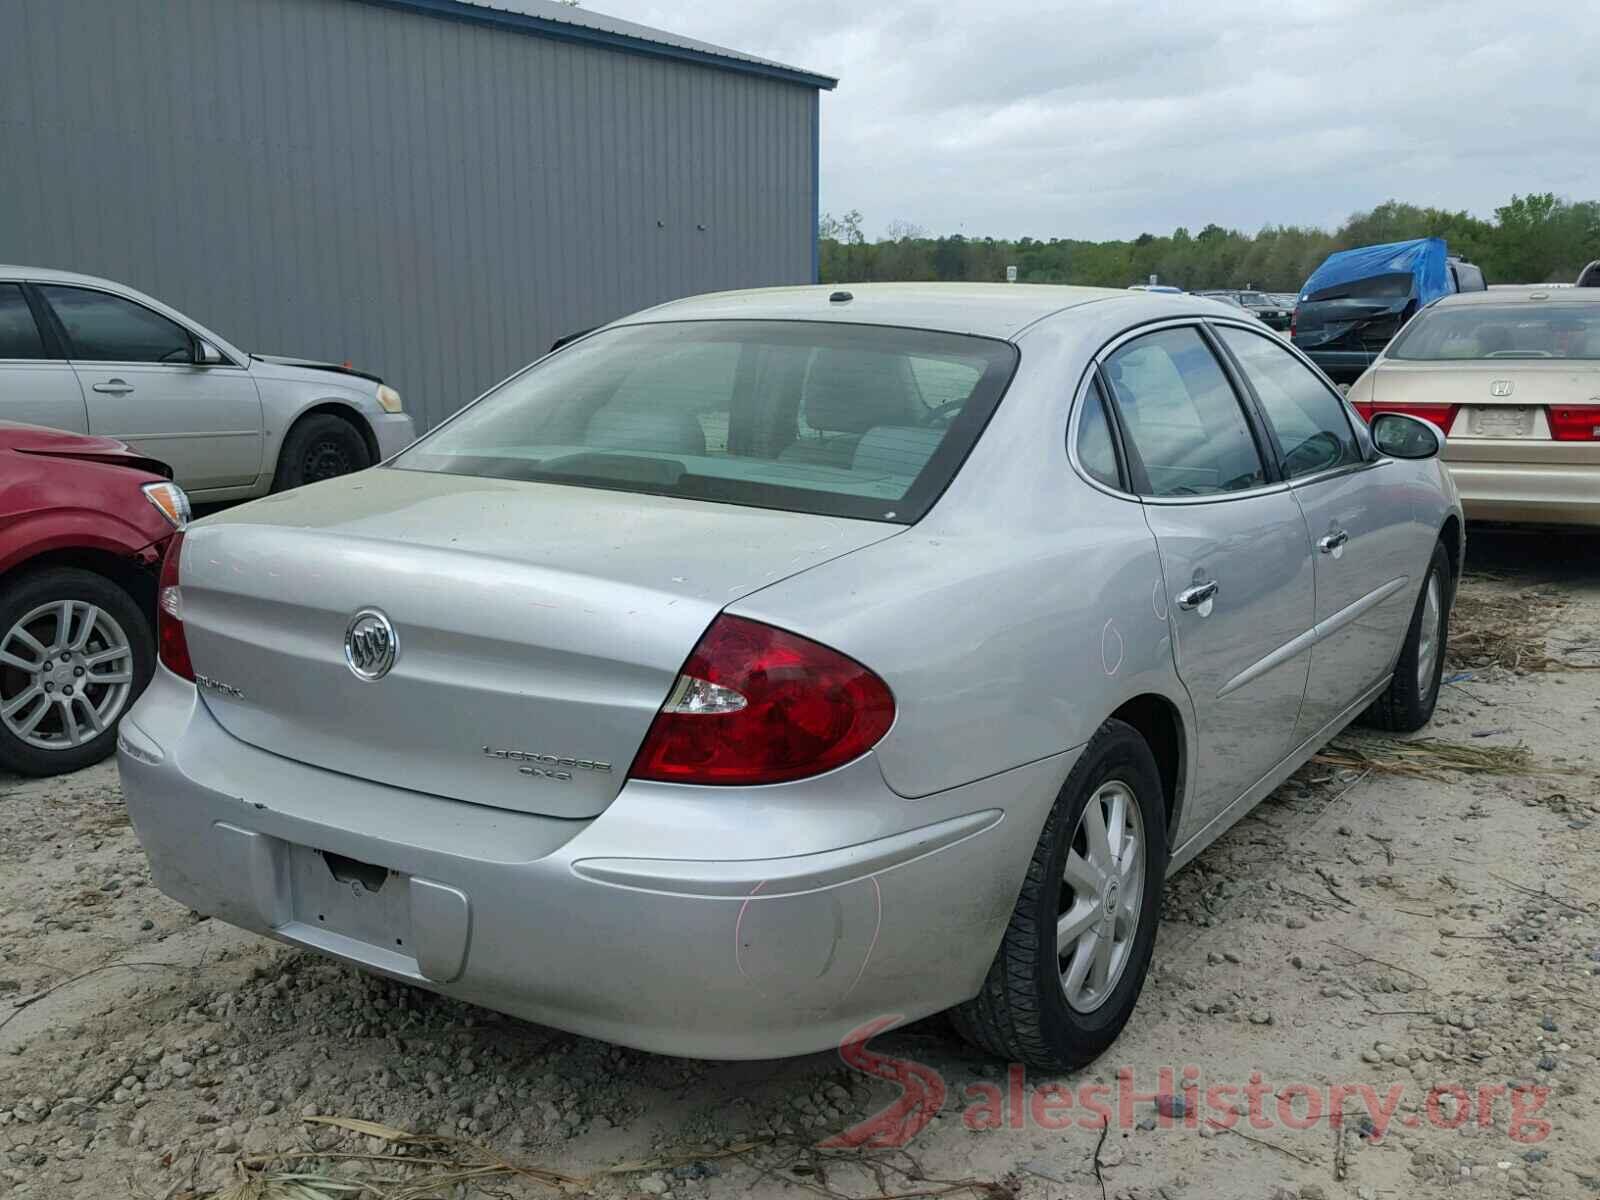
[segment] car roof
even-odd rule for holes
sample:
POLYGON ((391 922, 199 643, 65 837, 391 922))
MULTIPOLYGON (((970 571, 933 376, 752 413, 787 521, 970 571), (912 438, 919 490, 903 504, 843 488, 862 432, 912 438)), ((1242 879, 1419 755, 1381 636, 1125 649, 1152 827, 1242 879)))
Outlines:
POLYGON ((110 279, 56 269, 7 264, 0 264, 0 279, 26 279, 33 282, 108 286, 119 289, 126 289, 126 285, 110 279))
POLYGON ((1448 294, 1431 307, 1488 304, 1514 304, 1519 301, 1568 303, 1577 302, 1600 303, 1600 289, 1581 289, 1569 286, 1555 287, 1548 285, 1497 285, 1489 290, 1448 294))
POLYGON ((1214 315, 1227 310, 1227 305, 1191 295, 1055 285, 959 283, 872 283, 784 287, 715 293, 669 302, 618 320, 617 325, 696 320, 804 320, 907 327, 1009 339, 1043 319, 1065 311, 1091 305, 1117 304, 1130 323, 1167 316, 1214 315), (833 301, 832 295, 848 294, 849 300, 833 301))

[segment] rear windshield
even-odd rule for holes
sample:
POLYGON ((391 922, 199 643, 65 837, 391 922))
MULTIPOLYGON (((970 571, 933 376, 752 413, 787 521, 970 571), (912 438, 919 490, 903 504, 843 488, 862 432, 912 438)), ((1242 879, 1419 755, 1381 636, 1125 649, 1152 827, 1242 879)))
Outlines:
POLYGON ((1426 361, 1490 359, 1567 359, 1600 360, 1600 304, 1562 305, 1535 301, 1517 305, 1467 304, 1423 310, 1388 351, 1389 358, 1426 361))
POLYGON ((1412 292, 1413 278, 1408 272, 1381 275, 1347 282, 1321 289, 1306 296, 1304 303, 1314 303, 1339 300, 1396 301, 1408 297, 1412 292))
POLYGON ((807 322, 720 321, 649 324, 605 330, 554 353, 493 391, 394 460, 398 468, 565 484, 910 524, 918 520, 953 478, 998 403, 1018 359, 1013 345, 989 339, 908 329, 807 322))

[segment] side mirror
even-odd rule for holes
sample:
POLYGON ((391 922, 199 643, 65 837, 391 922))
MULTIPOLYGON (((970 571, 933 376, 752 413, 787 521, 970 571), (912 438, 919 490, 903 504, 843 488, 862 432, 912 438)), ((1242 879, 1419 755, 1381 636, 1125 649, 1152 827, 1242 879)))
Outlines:
POLYGON ((1435 457, 1443 451, 1447 440, 1442 431, 1430 422, 1407 414, 1385 412, 1375 416, 1369 424, 1373 442, 1380 453, 1396 459, 1417 460, 1435 457))
POLYGON ((214 365, 223 365, 227 361, 217 348, 204 339, 197 339, 195 351, 195 365, 205 366, 214 365))

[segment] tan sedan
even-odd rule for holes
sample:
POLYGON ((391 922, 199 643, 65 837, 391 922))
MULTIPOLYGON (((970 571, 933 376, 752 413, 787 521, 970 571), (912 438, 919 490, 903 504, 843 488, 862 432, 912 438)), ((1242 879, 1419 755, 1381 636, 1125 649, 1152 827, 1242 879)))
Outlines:
POLYGON ((1469 519, 1523 522, 1600 525, 1600 291, 1528 287, 1449 295, 1419 312, 1350 389, 1347 397, 1367 420, 1382 412, 1401 412, 1431 420, 1449 435, 1445 454, 1469 519))

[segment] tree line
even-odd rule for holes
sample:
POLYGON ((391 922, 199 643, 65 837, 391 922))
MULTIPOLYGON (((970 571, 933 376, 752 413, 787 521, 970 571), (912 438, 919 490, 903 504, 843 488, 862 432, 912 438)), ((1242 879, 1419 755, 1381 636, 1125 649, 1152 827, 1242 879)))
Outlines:
POLYGON ((1267 226, 1254 235, 1209 223, 1196 234, 1181 226, 1166 236, 1144 233, 1132 240, 1096 242, 1062 238, 1009 240, 952 235, 935 237, 907 222, 891 223, 884 237, 869 242, 862 231, 862 214, 854 209, 840 217, 824 214, 819 223, 821 281, 826 282, 887 281, 1004 281, 1008 264, 1017 266, 1019 282, 1124 287, 1158 276, 1160 282, 1190 290, 1251 287, 1277 292, 1296 292, 1315 267, 1336 250, 1425 236, 1444 237, 1451 252, 1479 265, 1490 283, 1572 282, 1586 263, 1600 258, 1600 201, 1573 202, 1547 193, 1512 197, 1489 221, 1466 213, 1391 201, 1352 216, 1335 231, 1299 226, 1267 226))

